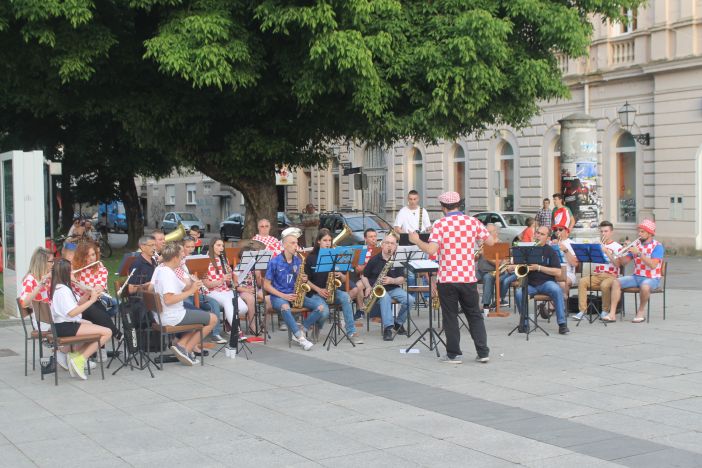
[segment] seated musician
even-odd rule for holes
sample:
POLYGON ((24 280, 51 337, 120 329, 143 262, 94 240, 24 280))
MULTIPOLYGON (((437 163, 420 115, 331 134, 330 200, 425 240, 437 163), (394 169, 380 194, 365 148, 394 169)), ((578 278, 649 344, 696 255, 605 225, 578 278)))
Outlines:
POLYGON ((49 287, 51 280, 51 276, 50 272, 54 262, 54 258, 50 251, 43 247, 39 247, 34 250, 30 259, 28 271, 22 281, 22 292, 20 296, 20 304, 24 307, 32 307, 32 301, 38 301, 50 304, 49 295, 49 287))
POLYGON ((189 230, 187 235, 193 239, 194 243, 194 248, 192 252, 193 255, 200 255, 207 254, 208 247, 203 245, 203 241, 202 241, 200 229, 196 226, 192 226, 189 230))
MULTIPOLYGON (((203 282, 208 291, 207 295, 215 299, 223 309, 227 322, 232 326, 234 319, 234 294, 232 289, 235 279, 225 256, 224 243, 220 238, 214 238, 209 242, 208 254, 210 261, 208 272, 203 282)), ((239 315, 247 314, 248 308, 245 302, 239 297, 237 297, 238 311, 239 315)), ((249 314, 253 316, 253 309, 249 314)))
MULTIPOLYGON (((537 242, 537 246, 546 246, 545 253, 545 257, 540 264, 530 264, 528 278, 528 295, 543 294, 549 296, 554 304, 559 328, 559 334, 568 334, 569 330, 567 326, 565 312, 565 304, 562 289, 554 278, 561 274, 561 265, 559 255, 548 244, 550 234, 550 229, 544 226, 540 226, 535 233, 537 242)), ((522 288, 517 288, 515 295, 517 306, 521 316, 527 312, 522 310, 523 306, 523 292, 522 288)))
MULTIPOLYGON (((482 252, 479 257, 477 265, 478 273, 478 278, 482 279, 483 283, 483 313, 486 317, 490 310, 495 307, 493 300, 493 296, 495 292, 495 260, 487 258, 482 252)), ((508 307, 509 303, 505 299, 511 284, 517 276, 505 271, 500 274, 500 307, 508 307)), ((490 236, 493 238, 495 243, 499 242, 499 227, 493 223, 487 223, 486 228, 490 236)), ((501 312, 500 316, 509 316, 508 312, 501 312)), ((503 262, 508 261, 505 258, 503 262)))
MULTIPOLYGON (((611 301, 611 290, 613 282, 618 278, 619 270, 611 261, 604 264, 596 264, 594 270, 593 274, 581 277, 578 284, 578 306, 579 312, 571 317, 579 322, 587 314, 587 308, 588 290, 593 289, 600 289, 602 296, 602 310, 599 317, 605 319, 609 314, 609 308, 611 301)), ((602 221, 599 225, 599 229, 601 236, 601 243, 603 252, 608 255, 616 255, 622 246, 613 240, 613 224, 608 221, 602 221)))
POLYGON ((98 351, 98 346, 103 347, 112 336, 111 329, 92 323, 83 317, 83 313, 98 300, 99 293, 95 290, 77 300, 71 289, 71 283, 73 279, 70 262, 64 259, 60 259, 55 262, 51 272, 52 279, 50 292, 51 312, 57 335, 61 337, 68 337, 95 334, 100 335, 99 346, 96 342, 86 343, 75 347, 73 352, 69 352, 66 363, 71 376, 77 376, 86 381, 85 367, 90 356, 98 351))
MULTIPOLYGON (((164 326, 173 326, 202 324, 204 328, 202 332, 203 337, 208 336, 216 324, 217 318, 212 314, 206 311, 185 309, 184 299, 197 293, 202 286, 202 282, 198 280, 191 283, 189 289, 177 276, 174 270, 180 266, 182 253, 182 246, 174 242, 170 242, 165 244, 161 253, 162 263, 155 271, 151 280, 154 292, 159 295, 162 307, 161 322, 164 326)), ((184 365, 191 366, 198 362, 195 355, 200 338, 199 330, 179 335, 177 343, 172 344, 171 348, 179 361, 184 365)), ((154 311, 155 317, 158 312, 154 311)))
POLYGON ((568 227, 562 224, 557 224, 552 227, 556 238, 552 241, 552 245, 557 246, 561 253, 564 261, 560 264, 566 266, 566 280, 563 282, 559 282, 563 292, 564 300, 568 299, 571 286, 577 283, 576 268, 579 262, 572 247, 572 242, 569 238, 570 231, 568 227))
POLYGON ((283 249, 281 242, 276 238, 270 235, 270 230, 271 226, 270 221, 264 218, 264 219, 259 220, 257 225, 258 233, 252 239, 261 242, 266 246, 266 250, 273 251, 275 256, 280 253, 283 249))
MULTIPOLYGON (((329 315, 329 308, 327 302, 329 295, 329 291, 327 288, 330 272, 318 273, 314 272, 318 261, 320 249, 326 249, 331 248, 332 242, 332 237, 329 229, 321 228, 319 231, 314 242, 313 250, 308 255, 305 264, 305 273, 309 279, 307 284, 311 287, 311 291, 306 296, 316 300, 324 306, 326 315, 329 315)), ((346 334, 354 343, 359 344, 363 343, 362 339, 357 335, 353 314, 353 310, 349 294, 339 288, 335 290, 335 297, 334 304, 341 306, 345 327, 346 334)), ((342 288, 345 281, 345 275, 339 272, 333 273, 338 280, 342 282, 342 288)))
MULTIPOLYGON (((385 295, 377 300, 375 307, 380 308, 383 331, 383 340, 392 342, 395 334, 407 334, 403 325, 406 320, 408 311, 414 304, 414 297, 406 293, 400 286, 406 282, 402 268, 392 267, 381 279, 379 283, 383 285, 386 291, 385 295), (393 299, 401 305, 396 321, 393 320, 392 305, 393 299)), ((381 243, 381 254, 377 255, 370 259, 364 270, 363 280, 365 293, 367 298, 372 294, 372 290, 386 264, 394 255, 397 249, 398 241, 396 235, 388 234, 381 243)))
MULTIPOLYGON (((195 306, 194 296, 184 299, 184 305, 187 309, 198 310, 196 309, 207 311, 213 314, 218 319, 212 333, 210 340, 221 345, 227 342, 221 335, 222 331, 221 316, 221 307, 215 298, 205 294, 203 294, 199 290, 198 295, 199 308, 195 306)), ((182 241, 183 250, 180 266, 174 270, 178 279, 185 283, 186 290, 196 278, 191 276, 186 262, 187 257, 193 254, 195 247, 195 239, 187 235, 182 241)))
MULTIPOLYGON (((108 291, 108 270, 100 261, 100 248, 95 242, 86 240, 79 243, 72 262, 72 266, 74 270, 80 270, 75 275, 77 282, 92 289, 96 289, 100 293, 108 291)), ((110 296, 106 295, 101 295, 98 302, 104 306, 107 313, 112 317, 116 316, 118 311, 117 300, 110 296)), ((84 294, 84 290, 74 288, 74 292, 80 297, 84 294)))
POLYGON ((654 239, 656 226, 654 221, 647 219, 638 224, 638 232, 639 238, 627 249, 626 254, 616 259, 613 255, 608 256, 616 267, 627 264, 634 260, 634 275, 624 276, 613 282, 611 294, 611 303, 608 316, 602 321, 611 322, 616 322, 616 312, 622 289, 638 287, 640 291, 640 300, 636 316, 631 322, 636 323, 641 323, 645 321, 645 315, 646 307, 650 298, 651 291, 659 287, 662 274, 662 263, 665 252, 664 247, 661 243, 654 239))
POLYGON ((304 294, 304 292, 295 290, 298 275, 302 275, 300 279, 301 284, 309 279, 301 269, 302 261, 297 254, 298 244, 298 238, 302 233, 298 230, 294 233, 289 233, 283 236, 283 254, 275 257, 269 262, 264 281, 264 288, 271 296, 271 304, 274 310, 280 313, 292 335, 292 339, 306 351, 312 348, 313 344, 306 338, 306 332, 316 324, 323 324, 327 317, 324 305, 320 303, 320 298, 314 299, 305 296, 303 306, 311 311, 308 316, 303 322, 303 330, 299 329, 291 313, 291 304, 297 297, 296 293, 304 294))
POLYGON ((146 236, 142 236, 138 241, 140 251, 140 255, 136 258, 131 267, 130 271, 131 275, 128 282, 128 291, 130 295, 138 294, 141 291, 148 289, 152 277, 157 264, 153 259, 156 242, 153 236, 150 235, 146 236))
POLYGON ((151 232, 151 236, 153 237, 155 242, 154 245, 154 251, 152 255, 155 264, 159 264, 161 261, 160 257, 166 242, 164 230, 156 229, 151 232))
POLYGON ((377 246, 377 232, 374 228, 369 228, 364 231, 364 238, 366 250, 365 260, 362 265, 360 262, 355 268, 355 272, 360 276, 356 283, 356 288, 357 292, 355 298, 357 310, 354 318, 357 320, 363 317, 365 313, 364 309, 365 289, 363 281, 361 277, 368 262, 371 258, 374 250, 377 246))

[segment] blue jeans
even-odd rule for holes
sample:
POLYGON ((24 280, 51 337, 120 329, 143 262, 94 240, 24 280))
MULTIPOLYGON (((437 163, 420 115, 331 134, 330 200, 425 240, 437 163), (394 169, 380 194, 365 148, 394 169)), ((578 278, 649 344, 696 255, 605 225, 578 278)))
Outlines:
POLYGON ((625 276, 618 278, 621 288, 640 288, 644 286, 649 286, 651 290, 658 288, 660 282, 660 278, 649 278, 644 276, 634 275, 629 276, 625 276))
POLYGON ((185 299, 183 302, 186 309, 207 311, 215 315, 217 318, 216 324, 211 334, 213 336, 222 334, 221 312, 221 308, 219 304, 215 299, 205 295, 200 294, 199 296, 200 308, 195 307, 194 300, 192 296, 185 299))
MULTIPOLYGON (((491 272, 480 272, 483 283, 483 299, 482 304, 485 306, 492 304, 495 290, 495 278, 491 272)), ((515 274, 509 274, 505 272, 500 275, 500 301, 504 300, 508 292, 511 283, 517 279, 515 274)))
POLYGON ((413 307, 415 300, 412 294, 408 295, 404 289, 399 287, 391 290, 386 290, 386 295, 378 299, 375 306, 380 308, 383 329, 396 324, 404 324, 407 317, 408 310, 413 307), (396 320, 393 320, 392 305, 393 299, 397 301, 401 306, 396 320))
POLYGON ((341 306, 343 318, 344 318, 345 324, 346 333, 350 335, 356 332, 355 322, 353 314, 353 310, 350 298, 347 292, 337 289, 335 295, 335 304, 341 306))
MULTIPOLYGON (((550 280, 538 286, 528 285, 528 295, 543 294, 549 296, 553 302, 555 306, 557 321, 558 325, 566 324, 565 310, 564 305, 563 291, 557 282, 550 280)), ((523 299, 522 288, 517 288, 515 296, 517 304, 517 307, 521 315, 523 306, 522 301, 523 299)))
MULTIPOLYGON (((306 330, 310 330, 316 323, 321 330, 329 315, 329 310, 324 299, 317 295, 310 297, 306 296, 303 303, 303 307, 310 310, 308 316, 303 322, 303 326, 306 330)), ((299 337, 301 333, 293 316, 291 311, 291 307, 288 301, 277 296, 271 295, 271 304, 274 310, 280 312, 288 328, 294 336, 299 337)))

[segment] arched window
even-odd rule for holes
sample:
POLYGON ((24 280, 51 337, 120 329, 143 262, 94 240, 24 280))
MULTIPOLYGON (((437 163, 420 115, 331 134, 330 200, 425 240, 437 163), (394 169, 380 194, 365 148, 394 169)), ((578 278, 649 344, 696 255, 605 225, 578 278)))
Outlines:
POLYGON ((630 133, 625 132, 618 138, 616 146, 617 182, 618 216, 619 222, 630 223, 636 222, 636 144, 634 139, 630 133))
POLYGON ((511 145, 505 141, 500 147, 498 153, 499 157, 500 191, 500 209, 506 211, 510 211, 514 210, 514 182, 514 151, 511 145))
POLYGON ((423 157, 421 152, 419 149, 415 148, 409 160, 409 167, 410 171, 409 178, 410 187, 408 187, 408 190, 415 190, 419 192, 420 196, 420 204, 424 205, 425 196, 424 192, 423 181, 424 177, 423 170, 423 157))
POLYGON ((457 146, 454 152, 452 164, 453 164, 453 181, 452 189, 460 194, 463 198, 467 198, 465 183, 465 178, 466 174, 465 171, 466 163, 465 152, 461 146, 457 146))

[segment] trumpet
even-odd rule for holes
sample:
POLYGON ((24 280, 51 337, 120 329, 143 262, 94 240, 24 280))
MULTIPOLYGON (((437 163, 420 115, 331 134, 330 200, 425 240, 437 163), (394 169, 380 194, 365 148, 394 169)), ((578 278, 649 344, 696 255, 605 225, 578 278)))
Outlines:
POLYGON ((637 238, 632 242, 628 244, 624 247, 616 254, 614 256, 615 260, 623 257, 627 255, 631 249, 633 247, 639 244, 641 239, 637 238))

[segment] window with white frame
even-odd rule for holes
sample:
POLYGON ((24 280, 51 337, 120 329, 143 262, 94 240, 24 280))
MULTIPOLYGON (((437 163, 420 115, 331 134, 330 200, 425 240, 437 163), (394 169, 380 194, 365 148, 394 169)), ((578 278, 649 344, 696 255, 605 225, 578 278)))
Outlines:
POLYGON ((175 205, 175 185, 166 185, 165 188, 165 204, 168 205, 175 205))
POLYGON ((500 209, 506 211, 510 211, 514 210, 514 151, 510 143, 505 141, 501 145, 498 152, 499 156, 500 178, 500 209))
POLYGON ((614 27, 614 31, 615 35, 627 34, 636 31, 638 26, 637 22, 637 10, 629 8, 623 8, 621 12, 623 19, 619 22, 615 23, 614 27))
POLYGON ((466 163, 465 152, 461 146, 457 146, 455 151, 454 151, 452 164, 453 166, 453 183, 452 190, 459 193, 464 198, 468 197, 465 190, 465 171, 466 163))
POLYGON ((196 184, 186 184, 186 204, 189 205, 196 205, 196 198, 197 188, 196 184))
POLYGON ((618 205, 617 210, 619 222, 628 223, 636 223, 636 144, 631 134, 626 132, 619 136, 616 145, 617 183, 617 195, 618 205))
POLYGON ((423 157, 421 152, 419 149, 415 148, 409 161, 410 175, 409 181, 411 186, 408 187, 408 191, 415 190, 420 193, 420 204, 424 205, 425 197, 423 183, 424 178, 423 165, 423 157))

